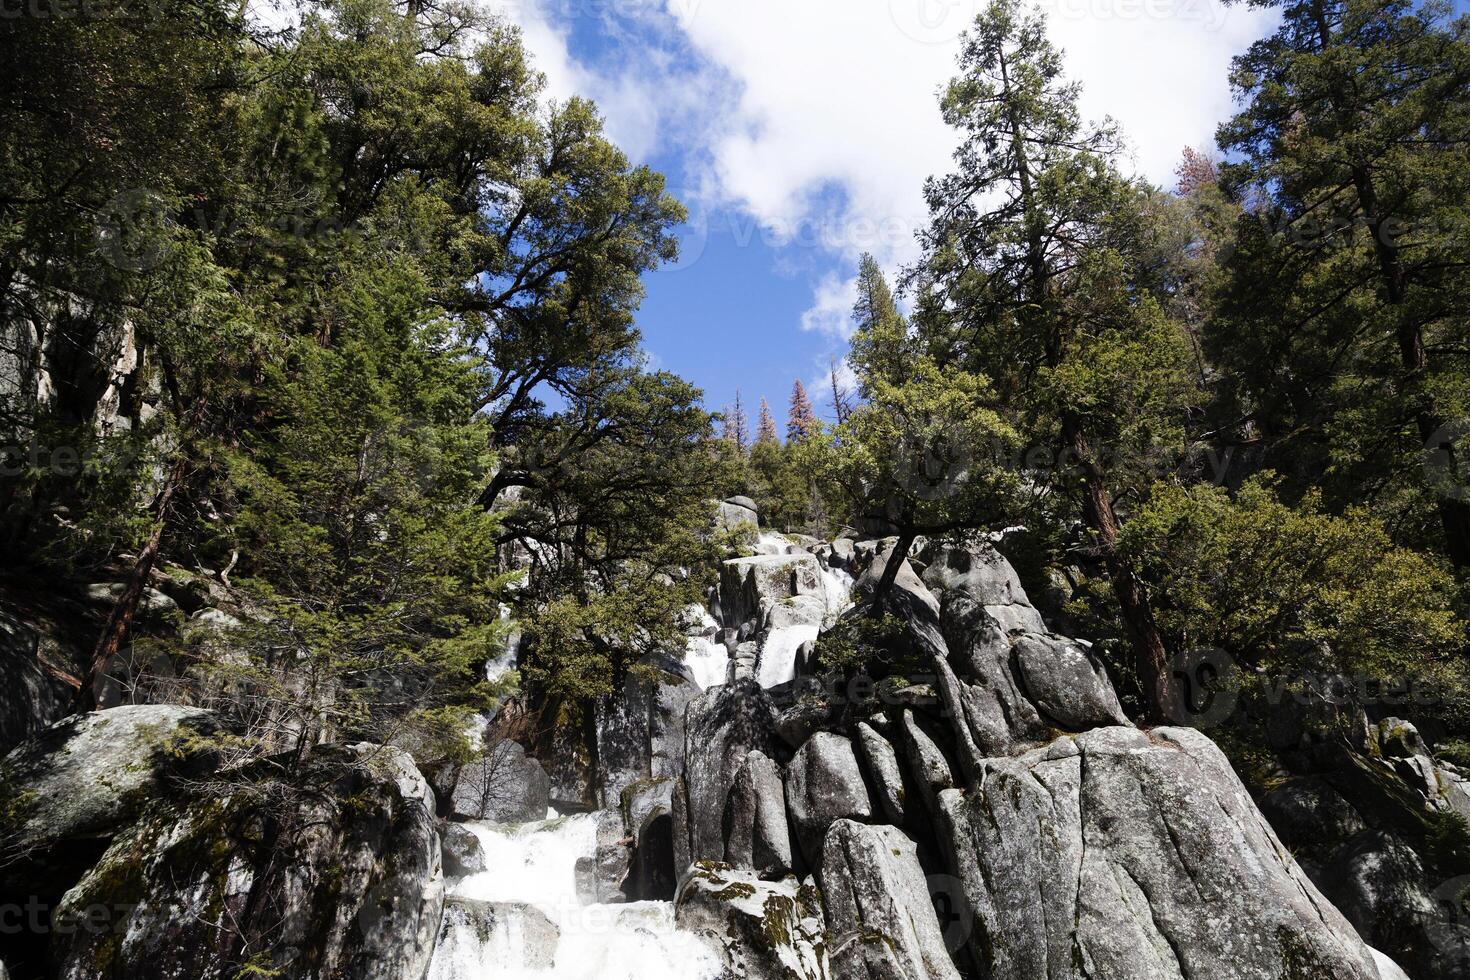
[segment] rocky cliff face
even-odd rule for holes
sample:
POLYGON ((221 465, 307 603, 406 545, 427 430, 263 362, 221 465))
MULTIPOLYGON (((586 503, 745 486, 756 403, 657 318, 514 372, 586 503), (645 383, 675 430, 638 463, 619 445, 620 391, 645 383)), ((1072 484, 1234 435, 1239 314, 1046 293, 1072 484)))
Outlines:
MULTIPOLYGON (((732 561, 709 611, 692 630, 691 651, 721 640, 729 661, 704 691, 671 654, 659 683, 635 682, 591 716, 528 746, 499 745, 494 794, 469 775, 442 806, 404 753, 376 746, 322 747, 311 791, 282 797, 250 790, 199 797, 186 789, 212 761, 164 750, 171 734, 210 729, 212 718, 170 706, 117 709, 50 727, 5 759, 8 793, 67 799, 24 824, 26 864, 11 866, 6 889, 26 888, 50 868, 60 918, 76 922, 97 908, 117 910, 103 930, 47 934, 45 950, 3 955, 18 978, 230 977, 254 970, 289 977, 413 980, 454 978, 516 933, 516 968, 570 976, 557 926, 521 908, 458 897, 446 905, 444 867, 453 879, 494 876, 483 833, 437 819, 539 820, 549 803, 585 812, 586 853, 576 861, 574 889, 580 903, 641 902, 627 921, 665 921, 650 903, 673 902, 664 927, 704 939, 729 978, 936 980, 1214 980, 1396 980, 1406 974, 1366 942, 1385 948, 1420 980, 1462 975, 1463 929, 1429 889, 1415 814, 1470 807, 1470 793, 1403 727, 1376 728, 1358 763, 1342 759, 1279 785, 1258 807, 1218 747, 1192 728, 1134 728, 1087 643, 1052 633, 1006 561, 988 543, 922 548, 904 562, 888 605, 902 612, 902 665, 881 677, 815 677, 809 643, 793 657, 785 630, 830 628, 839 616, 859 617, 886 560, 883 542, 771 542, 763 559, 732 561), (852 583, 857 606, 833 600, 833 583, 852 583)), ((748 512, 742 501, 725 507, 727 521, 748 512)))

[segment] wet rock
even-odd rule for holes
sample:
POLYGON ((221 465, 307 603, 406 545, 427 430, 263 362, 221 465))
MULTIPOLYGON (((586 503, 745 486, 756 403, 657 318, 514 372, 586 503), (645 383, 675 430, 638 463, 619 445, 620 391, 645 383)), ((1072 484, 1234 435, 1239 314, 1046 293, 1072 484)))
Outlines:
POLYGON ((842 819, 832 825, 826 836, 820 879, 828 926, 832 936, 832 963, 836 976, 849 980, 959 980, 930 898, 926 877, 917 859, 915 843, 892 826, 869 826, 842 819))
POLYGON ((802 853, 810 866, 815 867, 821 861, 823 840, 829 825, 841 818, 869 819, 872 815, 872 805, 851 742, 846 738, 829 732, 817 732, 793 757, 787 769, 785 788, 786 802, 802 853))
POLYGON ((451 823, 446 828, 442 836, 443 866, 446 875, 454 877, 464 877, 487 870, 486 855, 479 837, 464 825, 451 823))
POLYGON ((427 980, 463 980, 463 965, 493 961, 512 972, 548 971, 554 967, 560 939, 560 929, 544 912, 532 905, 516 903, 491 903, 455 897, 446 902, 443 915, 443 924, 427 980), (504 961, 504 953, 511 950, 520 951, 519 961, 504 961))
POLYGON ((737 868, 755 870, 765 877, 780 877, 791 872, 794 866, 781 769, 775 762, 758 750, 751 750, 739 771, 727 802, 725 825, 726 840, 725 861, 737 868))
POLYGON ((827 980, 835 975, 829 970, 820 900, 814 889, 796 884, 795 878, 773 883, 758 879, 754 872, 737 870, 718 862, 701 862, 682 880, 676 902, 676 918, 679 928, 703 935, 721 947, 730 977, 746 980, 827 980))
POLYGON ((621 815, 617 811, 598 811, 595 850, 593 856, 578 859, 575 870, 578 895, 583 904, 605 904, 625 901, 627 897, 625 886, 633 860, 632 837, 627 836, 621 815))
POLYGON ((632 900, 671 900, 678 882, 673 839, 673 795, 676 779, 664 778, 636 783, 624 790, 622 797, 622 813, 625 826, 633 838, 633 856, 624 890, 632 900))

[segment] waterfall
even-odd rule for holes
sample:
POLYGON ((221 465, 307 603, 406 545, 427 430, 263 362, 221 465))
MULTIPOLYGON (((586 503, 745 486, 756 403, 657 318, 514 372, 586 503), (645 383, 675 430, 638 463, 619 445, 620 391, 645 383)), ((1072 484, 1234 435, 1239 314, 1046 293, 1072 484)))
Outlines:
POLYGON ((709 611, 702 605, 694 604, 686 612, 686 617, 693 623, 686 646, 685 662, 702 691, 726 683, 729 660, 729 654, 725 644, 718 639, 719 625, 709 611))
POLYGON ((803 644, 817 639, 820 629, 819 625, 795 625, 772 630, 762 645, 758 664, 757 681, 762 688, 770 688, 796 678, 797 653, 803 644))
POLYGON ((721 955, 697 935, 676 930, 673 903, 648 901, 619 904, 584 904, 578 896, 577 865, 596 859, 597 815, 587 814, 523 824, 467 823, 485 851, 487 871, 451 882, 443 929, 428 980, 716 980, 724 969, 721 955))

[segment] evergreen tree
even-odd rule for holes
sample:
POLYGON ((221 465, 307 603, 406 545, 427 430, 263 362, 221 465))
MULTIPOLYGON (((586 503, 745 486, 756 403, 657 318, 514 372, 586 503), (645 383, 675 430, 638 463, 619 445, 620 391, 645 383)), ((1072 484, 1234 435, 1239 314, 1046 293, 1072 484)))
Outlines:
POLYGON ((1242 159, 1226 168, 1229 182, 1249 185, 1266 201, 1261 220, 1243 222, 1232 266, 1234 279, 1210 347, 1220 364, 1240 379, 1258 426, 1293 475, 1296 494, 1322 479, 1334 507, 1369 493, 1391 508, 1402 533, 1444 552, 1461 568, 1470 567, 1470 503, 1452 486, 1435 485, 1435 467, 1421 466, 1426 449, 1455 465, 1466 456, 1463 420, 1470 415, 1470 339, 1466 317, 1465 234, 1470 218, 1470 17, 1451 19, 1448 5, 1402 0, 1294 0, 1267 4, 1280 10, 1280 27, 1236 59, 1231 81, 1246 109, 1219 130, 1220 145, 1242 159))
POLYGON ((750 441, 747 416, 744 408, 740 391, 737 389, 733 404, 728 406, 724 414, 723 429, 723 436, 729 442, 742 454, 750 447, 750 441))
POLYGON ((797 379, 793 385, 788 416, 787 435, 788 442, 800 441, 820 432, 820 423, 815 414, 813 406, 801 381, 797 379))
POLYGON ((963 134, 956 173, 931 181, 926 189, 933 221, 924 235, 927 258, 914 277, 921 286, 916 334, 942 363, 958 360, 990 379, 1000 402, 1040 445, 1051 445, 1069 464, 1031 475, 1065 493, 1092 533, 1092 548, 1106 569, 1134 651, 1133 664, 1154 716, 1161 716, 1168 699, 1168 651, 1151 612, 1146 584, 1117 552, 1119 494, 1145 489, 1160 461, 1183 449, 1182 418, 1198 394, 1190 379, 1188 346, 1183 333, 1165 314, 1157 295, 1157 226, 1151 190, 1121 176, 1114 163, 1119 143, 1111 126, 1084 126, 1077 114, 1077 85, 1062 82, 1060 55, 1048 42, 1041 16, 1025 13, 1018 0, 993 0, 965 37, 958 75, 941 99, 945 120, 963 134))
POLYGON ((756 444, 775 444, 778 440, 776 425, 767 401, 764 397, 760 398, 758 432, 756 439, 756 444))

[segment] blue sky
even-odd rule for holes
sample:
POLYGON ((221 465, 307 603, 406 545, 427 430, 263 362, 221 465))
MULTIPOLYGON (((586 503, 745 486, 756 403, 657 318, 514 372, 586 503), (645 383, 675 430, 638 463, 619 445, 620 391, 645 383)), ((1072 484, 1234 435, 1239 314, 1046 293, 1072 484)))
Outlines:
MULTIPOLYGON (((651 366, 672 370, 704 388, 707 405, 719 410, 740 390, 752 413, 763 395, 782 418, 794 379, 803 379, 822 413, 830 412, 828 365, 845 354, 857 257, 871 251, 891 276, 918 256, 913 233, 924 224, 923 180, 947 169, 956 139, 940 120, 936 95, 953 72, 960 37, 986 0, 474 0, 518 25, 535 65, 547 78, 547 99, 587 96, 598 104, 611 137, 634 160, 664 172, 670 190, 690 208, 691 220, 680 231, 684 254, 678 262, 645 277, 647 295, 639 317, 651 366)), ((1048 15, 1052 40, 1063 50, 1068 74, 1084 84, 1080 107, 1085 118, 1113 116, 1129 139, 1135 172, 1167 185, 1183 146, 1212 146, 1215 126, 1232 111, 1227 75, 1230 59, 1271 28, 1273 14, 1223 0, 1034 0, 1048 15)), ((250 0, 253 14, 274 21, 273 0, 250 0)))
MULTIPOLYGON (((825 410, 827 365, 843 353, 857 257, 870 250, 891 273, 915 257, 913 234, 924 220, 921 190, 924 176, 945 170, 955 139, 938 118, 937 91, 952 73, 960 36, 983 0, 496 0, 500 11, 520 25, 537 67, 547 74, 549 96, 587 95, 599 104, 612 137, 634 158, 666 173, 670 189, 692 210, 681 261, 646 278, 647 297, 639 318, 652 365, 678 372, 703 388, 713 409, 731 402, 738 387, 752 410, 763 394, 781 416, 794 379, 801 378, 825 410)), ((1083 82, 1082 111, 1089 119, 1111 114, 1129 136, 1135 170, 1160 183, 1168 182, 1183 145, 1209 145, 1216 124, 1232 110, 1226 74, 1230 58, 1270 28, 1270 14, 1217 0, 1042 0, 1071 76, 1083 82)))

